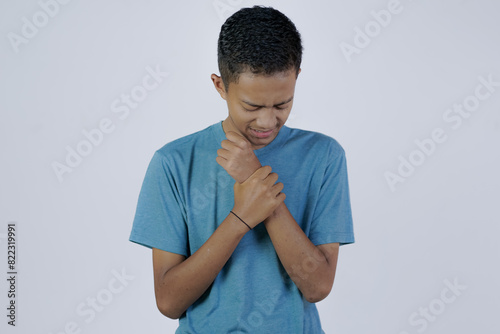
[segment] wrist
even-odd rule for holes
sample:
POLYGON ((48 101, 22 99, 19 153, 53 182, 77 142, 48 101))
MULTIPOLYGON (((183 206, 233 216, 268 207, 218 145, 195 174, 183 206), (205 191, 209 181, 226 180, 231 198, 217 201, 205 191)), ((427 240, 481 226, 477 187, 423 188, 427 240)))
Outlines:
POLYGON ((240 179, 241 180, 236 180, 240 183, 242 183, 244 182, 256 171, 263 166, 261 164, 258 160, 252 164, 248 167, 248 171, 247 175, 243 175, 240 179))
POLYGON ((274 219, 278 219, 283 216, 284 213, 286 212, 287 208, 284 202, 283 202, 279 204, 279 205, 264 222, 265 224, 269 223, 269 221, 274 219))
POLYGON ((234 210, 231 210, 228 215, 227 217, 229 221, 229 224, 234 231, 239 235, 243 236, 248 232, 251 230, 251 226, 244 220, 239 215, 239 214, 234 212, 234 210))
POLYGON ((230 211, 231 215, 232 214, 242 223, 249 229, 247 230, 251 230, 252 228, 240 217, 235 213, 233 212, 235 211, 230 211))
POLYGON ((287 208, 284 202, 281 202, 278 207, 273 211, 272 216, 274 216, 278 217, 283 215, 287 210, 287 208))

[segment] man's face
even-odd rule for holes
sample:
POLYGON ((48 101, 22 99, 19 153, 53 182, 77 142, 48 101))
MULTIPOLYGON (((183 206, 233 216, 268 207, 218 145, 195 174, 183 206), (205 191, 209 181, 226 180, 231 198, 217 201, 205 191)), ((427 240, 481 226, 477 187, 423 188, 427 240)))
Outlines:
POLYGON ((234 131, 245 137, 252 145, 255 150, 261 148, 272 142, 287 119, 292 108, 296 79, 296 73, 294 69, 286 72, 276 74, 271 76, 257 75, 247 72, 241 74, 237 83, 230 83, 227 92, 224 88, 221 78, 215 75, 211 75, 215 85, 221 96, 227 101, 229 116, 223 123, 224 131, 234 131))

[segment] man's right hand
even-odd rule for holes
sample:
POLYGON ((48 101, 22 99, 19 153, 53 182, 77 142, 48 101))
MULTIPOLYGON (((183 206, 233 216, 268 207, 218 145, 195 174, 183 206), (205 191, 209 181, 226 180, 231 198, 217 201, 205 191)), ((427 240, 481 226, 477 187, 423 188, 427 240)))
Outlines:
POLYGON ((218 156, 216 158, 217 163, 225 169, 234 180, 240 183, 244 182, 253 173, 261 166, 260 162, 256 156, 250 142, 244 137, 236 132, 228 131, 226 135, 227 139, 222 141, 221 144, 222 148, 217 151, 218 156))
POLYGON ((234 203, 233 212, 239 216, 243 220, 252 228, 254 227, 271 215, 276 208, 285 200, 286 195, 280 191, 283 191, 283 183, 275 183, 278 179, 278 175, 272 172, 271 166, 265 166, 256 170, 247 180, 242 183, 236 182, 234 186, 234 203))

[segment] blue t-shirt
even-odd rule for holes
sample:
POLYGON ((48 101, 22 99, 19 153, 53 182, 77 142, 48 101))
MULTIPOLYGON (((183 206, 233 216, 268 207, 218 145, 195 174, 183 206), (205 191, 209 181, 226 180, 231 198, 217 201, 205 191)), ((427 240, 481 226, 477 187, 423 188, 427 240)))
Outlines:
MULTIPOLYGON (((216 123, 206 129, 170 142, 155 152, 149 165, 140 193, 130 241, 188 257, 201 247, 228 215, 234 204, 233 179, 216 161, 217 151, 226 138, 221 123, 216 123)), ((264 225, 259 224, 245 235, 228 261, 209 288, 186 312, 179 320, 179 327, 175 333, 323 333, 315 304, 307 302, 282 266, 264 225)), ((283 126, 275 139, 266 146, 254 151, 262 165, 270 165, 284 185, 285 203, 294 218, 304 232, 315 245, 338 242, 342 245, 354 242, 345 155, 342 147, 332 138, 322 134, 283 126)))

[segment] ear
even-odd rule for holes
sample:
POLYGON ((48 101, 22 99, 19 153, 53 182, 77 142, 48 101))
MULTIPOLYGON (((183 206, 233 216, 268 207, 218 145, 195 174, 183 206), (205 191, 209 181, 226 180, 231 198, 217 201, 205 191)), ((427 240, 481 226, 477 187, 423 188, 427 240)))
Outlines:
POLYGON ((211 81, 212 79, 215 88, 219 93, 224 100, 226 100, 227 93, 222 79, 221 77, 215 74, 212 74, 211 77, 211 81))

